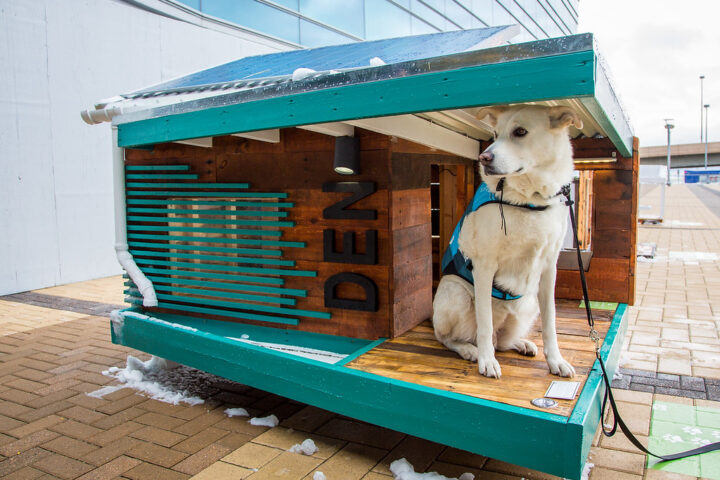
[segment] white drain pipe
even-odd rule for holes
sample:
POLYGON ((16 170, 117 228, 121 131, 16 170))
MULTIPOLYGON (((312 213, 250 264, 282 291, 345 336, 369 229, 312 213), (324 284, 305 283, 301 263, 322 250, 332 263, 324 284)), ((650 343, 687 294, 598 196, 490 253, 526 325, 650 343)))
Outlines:
POLYGON ((113 169, 114 187, 115 227, 115 248, 118 261, 138 288, 143 297, 143 306, 150 307, 158 305, 156 294, 152 283, 139 268, 128 250, 127 235, 125 172, 124 149, 118 146, 118 132, 116 126, 112 126, 113 169))

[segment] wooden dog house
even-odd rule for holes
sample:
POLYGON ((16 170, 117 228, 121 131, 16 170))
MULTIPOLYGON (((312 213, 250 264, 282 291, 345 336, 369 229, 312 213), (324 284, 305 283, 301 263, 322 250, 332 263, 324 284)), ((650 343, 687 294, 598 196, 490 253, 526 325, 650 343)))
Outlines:
POLYGON ((505 375, 497 381, 479 376, 475 364, 463 360, 436 343, 429 322, 439 259, 449 236, 479 180, 474 160, 492 137, 487 125, 474 119, 474 108, 495 104, 532 103, 573 106, 583 119, 583 131, 573 130, 581 248, 593 254, 587 273, 591 299, 612 304, 594 312, 603 338, 602 354, 612 376, 625 332, 625 307, 634 301, 638 147, 610 85, 590 34, 498 47, 514 29, 498 27, 304 50, 247 58, 102 103, 82 115, 90 123, 113 119, 118 196, 119 252, 126 241, 135 266, 126 282, 129 307, 112 320, 113 341, 332 411, 484 455, 571 478, 579 478, 599 420, 602 383, 579 300, 581 295, 577 268, 559 265, 557 288, 559 346, 577 370, 583 386, 575 400, 561 400, 553 410, 536 407, 529 401, 542 396, 552 380, 541 354, 532 359, 508 352, 497 354, 505 375), (356 159, 354 175, 339 175, 332 166, 347 156, 356 159), (150 282, 157 304, 137 284, 137 270, 150 282), (383 58, 385 65, 369 66, 371 57, 383 58), (548 438, 563 448, 547 448, 548 438), (299 67, 317 70, 300 75, 299 67))

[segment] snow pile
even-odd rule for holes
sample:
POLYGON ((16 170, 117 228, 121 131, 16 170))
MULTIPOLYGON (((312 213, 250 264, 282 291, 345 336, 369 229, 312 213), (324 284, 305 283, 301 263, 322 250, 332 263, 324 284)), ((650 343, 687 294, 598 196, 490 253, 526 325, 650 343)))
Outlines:
POLYGON ((131 388, 147 395, 151 398, 176 405, 182 402, 193 405, 205 403, 198 395, 208 390, 209 385, 218 378, 213 375, 174 363, 155 356, 144 362, 129 354, 125 368, 111 367, 101 373, 114 378, 122 385, 106 387, 87 394, 95 398, 101 398, 105 395, 122 388, 131 388))
POLYGON ((420 473, 416 473, 413 466, 404 458, 393 461, 390 466, 390 470, 393 474, 395 480, 474 480, 475 476, 471 473, 463 473, 459 478, 449 478, 436 472, 420 473))
POLYGON ((313 440, 309 438, 305 440, 300 444, 296 444, 291 447, 288 451, 295 453, 299 453, 308 456, 315 454, 318 450, 318 449, 313 440))
POLYGON ((315 71, 315 70, 307 68, 298 68, 293 72, 292 77, 292 81, 297 81, 302 80, 318 72, 315 71))
POLYGON ((591 470, 594 466, 594 464, 589 462, 584 465, 582 473, 581 480, 589 480, 590 476, 590 472, 591 470))
POLYGON ((272 428, 276 427, 279 423, 279 419, 274 415, 268 415, 270 416, 260 418, 256 417, 250 419, 249 422, 252 425, 259 426, 263 426, 272 428))
POLYGON ((374 67, 386 65, 386 62, 381 59, 382 58, 376 57, 374 57, 369 60, 369 65, 374 67))
POLYGON ((120 311, 121 310, 113 310, 110 314, 111 323, 113 332, 118 339, 122 339, 122 332, 124 324, 124 318, 120 311))
POLYGON ((243 416, 249 416, 249 413, 243 408, 238 408, 229 408, 224 410, 224 412, 228 417, 243 416))
MULTIPOLYGON (((123 318, 128 317, 142 320, 146 320, 172 327, 192 332, 198 332, 197 328, 192 327, 185 325, 166 321, 159 318, 154 317, 130 311, 125 311, 123 312, 118 312, 118 316, 123 318)), ((112 320, 112 313, 111 318, 112 320)))
POLYGON ((323 472, 319 471, 316 471, 313 476, 313 480, 327 480, 326 477, 323 472))

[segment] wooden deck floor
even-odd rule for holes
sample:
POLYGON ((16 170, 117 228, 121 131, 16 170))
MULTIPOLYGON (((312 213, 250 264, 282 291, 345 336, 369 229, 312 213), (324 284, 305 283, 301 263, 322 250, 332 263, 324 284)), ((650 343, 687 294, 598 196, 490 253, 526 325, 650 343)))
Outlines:
MULTIPOLYGON (((347 367, 399 380, 521 407, 544 411, 568 417, 573 410, 576 400, 557 400, 558 405, 550 410, 532 406, 531 399, 543 397, 552 380, 568 380, 550 374, 542 350, 542 340, 538 321, 530 337, 538 346, 539 351, 537 357, 525 357, 516 352, 496 352, 496 357, 501 366, 503 376, 499 379, 492 379, 479 375, 476 362, 467 361, 447 349, 436 340, 430 322, 425 322, 399 337, 384 343, 354 360, 347 367)), ((578 308, 579 302, 559 300, 557 304, 557 322, 558 340, 562 354, 574 367, 577 374, 572 380, 581 382, 580 392, 595 358, 593 343, 588 339, 588 327, 584 308, 578 308)), ((603 310, 592 310, 597 330, 604 339, 615 311, 603 310)))

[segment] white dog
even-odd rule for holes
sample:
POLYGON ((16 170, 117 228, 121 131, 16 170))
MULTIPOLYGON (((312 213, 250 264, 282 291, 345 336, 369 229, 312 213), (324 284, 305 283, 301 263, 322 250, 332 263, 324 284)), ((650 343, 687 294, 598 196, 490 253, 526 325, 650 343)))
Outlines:
POLYGON ((573 177, 572 150, 568 134, 569 125, 582 129, 582 122, 572 109, 565 107, 517 106, 480 109, 476 117, 486 120, 495 129, 495 142, 479 156, 484 180, 463 219, 456 228, 448 250, 443 258, 443 274, 434 299, 433 324, 437 340, 467 360, 477 360, 480 374, 499 379, 502 371, 493 352, 513 349, 525 355, 534 356, 537 352, 536 344, 525 338, 536 318, 541 313, 544 353, 551 373, 565 377, 573 377, 575 368, 561 356, 556 337, 554 292, 557 260, 566 229, 567 209, 560 191, 573 177))

